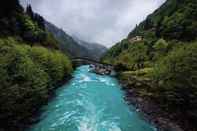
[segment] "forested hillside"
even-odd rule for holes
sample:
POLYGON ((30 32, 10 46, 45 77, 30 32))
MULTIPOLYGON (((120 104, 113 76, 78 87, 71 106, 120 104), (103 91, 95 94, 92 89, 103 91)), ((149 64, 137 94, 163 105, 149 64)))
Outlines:
POLYGON ((58 45, 61 50, 66 53, 72 58, 80 57, 85 58, 87 58, 95 60, 100 60, 100 59, 104 54, 106 52, 107 48, 99 44, 91 43, 86 42, 79 39, 75 37, 70 36, 67 34, 61 29, 60 29, 54 25, 46 21, 45 23, 46 27, 47 30, 53 34, 58 41, 59 44, 58 45))
POLYGON ((119 75, 120 79, 127 83, 130 88, 134 88, 133 84, 135 83, 134 79, 146 82, 148 82, 149 87, 136 87, 135 89, 139 96, 152 100, 158 104, 161 109, 171 114, 170 119, 174 120, 186 130, 191 131, 195 131, 197 128, 196 124, 197 120, 197 73, 197 0, 167 0, 163 5, 152 14, 150 15, 131 32, 127 38, 118 43, 110 49, 102 59, 103 62, 114 64, 117 71, 119 71, 119 75))
POLYGON ((54 36, 45 29, 44 20, 41 16, 37 14, 32 11, 31 6, 28 6, 26 10, 23 9, 18 0, 8 0, 1 2, 0 7, 0 84, 0 122, 1 120, 0 129, 2 131, 12 131, 23 130, 31 122, 33 122, 32 116, 38 113, 40 106, 46 103, 49 98, 52 91, 57 85, 60 82, 64 80, 69 78, 72 71, 72 66, 70 61, 68 57, 60 51, 58 47, 58 43, 54 36))
POLYGON ((107 49, 106 47, 100 44, 87 42, 79 39, 80 38, 78 38, 74 36, 73 35, 73 39, 80 45, 85 48, 86 48, 87 52, 86 51, 87 55, 88 56, 84 56, 87 58, 99 61, 101 57, 104 57, 102 56, 106 53, 107 49))
POLYGON ((60 29, 54 25, 46 21, 45 23, 46 27, 47 30, 53 34, 58 41, 59 43, 59 48, 64 52, 70 55, 70 57, 74 58, 75 57, 87 57, 89 56, 88 51, 87 49, 76 42, 72 37, 67 34, 61 29, 60 29))

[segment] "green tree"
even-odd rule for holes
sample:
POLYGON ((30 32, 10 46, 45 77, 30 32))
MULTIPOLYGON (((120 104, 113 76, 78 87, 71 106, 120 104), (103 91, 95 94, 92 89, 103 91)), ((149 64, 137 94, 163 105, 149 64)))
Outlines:
POLYGON ((156 61, 160 59, 165 56, 168 52, 169 44, 163 39, 159 39, 153 46, 154 52, 154 56, 153 60, 156 61))
POLYGON ((70 60, 65 55, 58 51, 52 50, 47 49, 43 47, 32 47, 26 44, 17 41, 13 38, 9 38, 5 39, 0 39, 0 83, 1 81, 0 88, 0 120, 2 123, 0 126, 0 130, 6 129, 7 130, 16 130, 22 127, 24 123, 28 122, 35 112, 37 112, 41 105, 43 105, 48 99, 49 95, 54 87, 62 80, 66 78, 70 77, 70 73, 72 72, 72 66, 70 60))
POLYGON ((32 9, 31 5, 27 5, 26 10, 27 15, 33 20, 34 16, 34 13, 32 9))
POLYGON ((196 120, 195 116, 191 116, 192 112, 197 109, 197 63, 197 44, 196 43, 192 44, 188 45, 190 46, 185 46, 175 49, 167 56, 155 65, 154 78, 159 84, 159 87, 155 89, 156 93, 155 95, 160 99, 156 99, 159 101, 164 105, 171 109, 178 110, 182 112, 188 117, 192 117, 196 120))

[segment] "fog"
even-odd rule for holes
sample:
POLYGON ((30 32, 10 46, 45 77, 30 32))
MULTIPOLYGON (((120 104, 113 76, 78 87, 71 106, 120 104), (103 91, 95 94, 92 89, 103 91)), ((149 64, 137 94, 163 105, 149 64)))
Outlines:
POLYGON ((24 6, 29 3, 31 4, 34 11, 40 14, 47 20, 66 31, 69 35, 76 36, 81 39, 90 42, 94 42, 102 44, 108 47, 112 46, 117 42, 126 37, 131 30, 151 13, 161 5, 165 0, 21 0, 21 2, 24 6))

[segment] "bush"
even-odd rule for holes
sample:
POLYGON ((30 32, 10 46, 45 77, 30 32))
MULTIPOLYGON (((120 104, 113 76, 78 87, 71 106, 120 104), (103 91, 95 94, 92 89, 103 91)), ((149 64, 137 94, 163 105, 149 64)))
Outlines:
POLYGON ((145 64, 148 59, 148 45, 144 44, 146 43, 140 42, 136 42, 138 43, 132 43, 130 47, 126 50, 121 53, 120 54, 117 58, 117 63, 119 63, 120 65, 120 63, 126 67, 131 70, 135 70, 139 69, 144 68, 145 64))
POLYGON ((15 130, 13 129, 18 128, 26 122, 32 116, 34 112, 38 111, 39 107, 44 103, 45 103, 49 96, 50 90, 59 82, 70 75, 72 68, 71 64, 69 60, 66 56, 59 52, 54 50, 54 51, 41 47, 32 47, 19 43, 12 38, 7 38, 9 39, 0 40, 0 83, 1 81, 0 90, 0 115, 1 113, 0 119, 2 122, 0 129, 15 130))
POLYGON ((46 40, 46 36, 47 36, 46 32, 40 28, 39 27, 37 23, 33 21, 32 21, 30 17, 25 15, 22 15, 18 16, 18 17, 21 28, 21 34, 24 40, 26 40, 26 41, 34 43, 35 42, 41 42, 41 43, 45 41, 46 40))
POLYGON ((160 59, 165 56, 168 52, 168 50, 169 44, 163 39, 159 39, 153 46, 154 51, 154 55, 153 60, 156 61, 160 59))
POLYGON ((72 71, 72 66, 68 58, 69 57, 67 57, 58 51, 53 51, 49 52, 46 48, 40 47, 32 47, 32 50, 30 51, 30 55, 34 61, 40 65, 41 65, 42 69, 48 74, 50 79, 50 83, 52 86, 59 81, 62 80, 65 75, 69 75, 72 71))
POLYGON ((154 80, 158 82, 159 84, 158 88, 155 89, 156 94, 154 95, 159 98, 158 101, 170 109, 172 109, 180 111, 184 113, 186 117, 189 117, 196 120, 197 122, 197 117, 195 117, 194 112, 197 108, 197 43, 195 43, 175 49, 167 56, 159 62, 156 65, 154 69, 154 80))

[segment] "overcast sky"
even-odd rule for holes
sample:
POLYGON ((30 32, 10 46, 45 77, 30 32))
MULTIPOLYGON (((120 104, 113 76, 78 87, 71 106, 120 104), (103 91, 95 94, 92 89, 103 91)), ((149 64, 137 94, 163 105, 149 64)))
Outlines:
POLYGON ((138 24, 147 17, 147 15, 151 13, 161 5, 165 0, 21 0, 22 4, 30 3, 34 11, 40 14, 47 20, 66 31, 68 34, 76 36, 81 39, 90 42, 96 42, 104 45, 108 47, 112 46, 112 45, 126 37, 131 30, 138 24))

